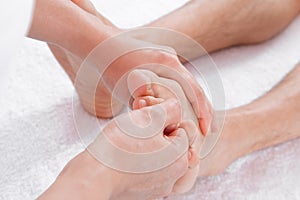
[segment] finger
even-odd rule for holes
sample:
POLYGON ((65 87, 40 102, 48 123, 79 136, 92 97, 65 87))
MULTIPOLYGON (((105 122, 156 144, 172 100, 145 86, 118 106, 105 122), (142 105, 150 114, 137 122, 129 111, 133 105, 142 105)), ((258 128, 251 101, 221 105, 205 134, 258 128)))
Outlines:
POLYGON ((179 128, 175 130, 168 136, 164 138, 169 141, 170 141, 173 146, 175 152, 179 155, 184 155, 185 158, 188 163, 188 155, 189 143, 186 131, 184 129, 180 128, 179 128))
POLYGON ((178 61, 179 62, 177 62, 171 66, 167 66, 171 70, 165 70, 157 69, 153 68, 152 71, 153 71, 159 75, 159 76, 171 79, 177 81, 181 86, 186 96, 190 102, 199 120, 199 124, 202 132, 205 136, 208 132, 208 131, 210 124, 212 120, 212 108, 210 104, 210 103, 206 97, 204 92, 191 73, 178 61))
POLYGON ((190 144, 189 153, 189 166, 192 168, 199 164, 199 157, 198 155, 202 146, 204 138, 199 132, 199 130, 196 125, 192 120, 188 120, 183 122, 182 122, 179 127, 184 129, 189 139, 189 146, 190 144))
POLYGON ((161 98, 157 98, 150 96, 146 96, 144 97, 137 97, 133 102, 133 107, 134 111, 136 109, 140 109, 144 107, 151 106, 161 103, 165 100, 161 98))
POLYGON ((200 163, 200 159, 198 155, 198 151, 197 153, 194 149, 190 148, 189 151, 188 160, 189 158, 189 168, 191 168, 191 169, 195 167, 200 163))
POLYGON ((212 120, 212 108, 207 98, 206 97, 204 92, 191 73, 185 68, 182 71, 183 80, 179 81, 178 81, 181 86, 182 84, 182 87, 195 112, 199 120, 200 129, 205 136, 208 132, 208 130, 212 120), (188 83, 183 83, 186 82, 188 83))
POLYGON ((183 175, 185 176, 180 177, 176 182, 173 188, 172 194, 182 194, 187 192, 191 190, 193 187, 197 179, 199 172, 199 165, 198 165, 193 168, 189 168, 189 170, 183 175))
POLYGON ((179 126, 179 127, 184 129, 187 134, 189 141, 190 146, 192 146, 195 141, 196 137, 200 134, 199 131, 199 130, 195 124, 192 120, 185 120, 187 121, 183 121, 179 126))
MULTIPOLYGON (((151 119, 154 120, 161 120, 162 118, 163 117, 165 121, 164 125, 164 129, 165 128, 173 124, 178 124, 181 122, 182 118, 182 111, 181 106, 179 101, 175 99, 169 99, 165 101, 162 102, 162 103, 152 106, 143 108, 140 110, 147 109, 148 109, 148 112, 152 111, 157 112, 155 111, 163 109, 164 113, 162 114, 165 116, 161 116, 157 118, 159 119, 151 119)), ((160 113, 161 115, 161 112, 160 113)))
POLYGON ((88 0, 71 0, 72 2, 82 9, 91 14, 96 15, 97 15, 97 11, 93 4, 88 0))
POLYGON ((201 105, 192 105, 195 110, 197 106, 199 110, 200 108, 200 117, 198 118, 199 122, 199 125, 202 132, 204 136, 205 136, 210 133, 211 128, 214 116, 213 115, 213 110, 210 103, 208 101, 206 105, 206 106, 204 110, 201 110, 201 105), (203 111, 206 110, 205 112, 203 111))
MULTIPOLYGON (((181 86, 190 102, 199 120, 199 125, 202 133, 205 135, 207 134, 212 120, 212 108, 203 91, 189 71, 184 68, 182 69, 181 68, 177 71, 173 70, 160 70, 160 75, 170 78, 177 81, 181 86), (177 72, 182 71, 182 74, 177 72)), ((155 96, 158 92, 156 91, 157 89, 155 82, 158 78, 156 74, 150 71, 146 70, 134 70, 129 74, 128 79, 128 86, 130 91, 132 95, 136 98, 140 96, 155 96)))
POLYGON ((211 132, 215 133, 219 131, 219 126, 217 118, 217 114, 215 111, 213 114, 213 118, 211 124, 211 129, 210 127, 211 131, 211 132))

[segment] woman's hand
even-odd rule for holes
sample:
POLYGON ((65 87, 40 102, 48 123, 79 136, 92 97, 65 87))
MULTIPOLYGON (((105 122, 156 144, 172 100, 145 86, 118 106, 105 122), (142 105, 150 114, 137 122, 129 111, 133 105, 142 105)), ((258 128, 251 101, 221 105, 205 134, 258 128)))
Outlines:
POLYGON ((195 114, 191 105, 187 99, 180 85, 176 81, 164 78, 158 76, 152 72, 147 70, 135 70, 130 73, 128 80, 128 85, 129 89, 133 95, 134 99, 133 104, 133 109, 140 109, 147 106, 152 106, 160 103, 168 99, 176 98, 180 102, 182 109, 182 116, 183 122, 181 126, 187 127, 185 129, 193 130, 196 134, 191 144, 190 142, 189 153, 190 157, 189 164, 189 169, 184 176, 179 179, 175 184, 172 193, 183 193, 189 191, 193 186, 198 176, 199 172, 199 158, 198 156, 200 152, 204 138, 200 132, 197 119, 195 114))
POLYGON ((99 135, 95 142, 88 147, 88 151, 97 159, 105 165, 123 172, 119 172, 122 179, 121 181, 123 190, 116 199, 152 199, 169 195, 173 189, 175 183, 187 172, 190 160, 188 156, 189 143, 194 140, 197 133, 194 129, 185 126, 185 122, 181 123, 182 117, 182 109, 179 102, 173 98, 151 107, 148 107, 133 111, 127 114, 123 114, 110 121, 103 131, 103 135, 99 135))
POLYGON ((196 134, 195 130, 185 126, 181 121, 181 110, 180 103, 174 99, 169 99, 157 105, 143 108, 119 116, 109 122, 94 142, 82 153, 70 162, 65 168, 54 183, 39 199, 115 199, 119 200, 124 199, 140 199, 144 200, 162 197, 170 194, 176 182, 187 172, 191 158, 188 154, 189 143, 194 140, 196 134))

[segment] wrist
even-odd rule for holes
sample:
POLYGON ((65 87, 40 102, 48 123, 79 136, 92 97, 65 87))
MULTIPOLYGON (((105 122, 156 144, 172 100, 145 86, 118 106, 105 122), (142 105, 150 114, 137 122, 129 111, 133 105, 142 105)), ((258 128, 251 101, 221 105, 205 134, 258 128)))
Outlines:
POLYGON ((103 165, 92 156, 89 152, 85 150, 68 163, 54 183, 39 199, 70 199, 79 200, 83 199, 98 200, 107 200, 112 199, 120 193, 122 188, 120 182, 121 184, 121 174, 103 165))

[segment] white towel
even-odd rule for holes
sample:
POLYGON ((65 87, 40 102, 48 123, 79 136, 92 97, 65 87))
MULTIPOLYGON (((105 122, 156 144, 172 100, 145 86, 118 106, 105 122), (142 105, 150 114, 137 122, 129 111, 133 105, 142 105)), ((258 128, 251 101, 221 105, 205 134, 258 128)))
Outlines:
MULTIPOLYGON (((55 179, 66 163, 84 148, 75 129, 72 112, 72 99, 74 90, 66 75, 52 56, 44 43, 26 39, 21 49, 15 57, 11 66, 11 72, 8 95, 5 97, 4 108, 0 113, 0 178, 0 199, 34 199, 46 189, 55 179)), ((299 187, 300 183, 300 139, 257 152, 240 159, 232 164, 223 174, 212 177, 199 179, 192 191, 185 195, 171 198, 169 199, 265 199, 300 199, 299 187)), ((227 109, 250 102, 271 88, 300 60, 300 17, 298 17, 285 31, 275 38, 263 44, 253 46, 237 47, 211 54, 213 58, 219 67, 223 79, 227 102, 226 103, 227 109)), ((118 0, 106 1, 95 1, 97 8, 118 25, 124 27, 133 27, 150 21, 183 4, 187 0, 171 0, 139 1, 118 0)), ((80 110, 80 105, 76 104, 75 109, 80 110)))

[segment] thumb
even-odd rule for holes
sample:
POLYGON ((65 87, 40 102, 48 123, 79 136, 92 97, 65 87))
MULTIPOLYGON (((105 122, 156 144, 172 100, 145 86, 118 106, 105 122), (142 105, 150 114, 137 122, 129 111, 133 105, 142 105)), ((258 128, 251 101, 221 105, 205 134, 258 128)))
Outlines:
POLYGON ((187 151, 188 153, 189 145, 189 139, 185 130, 181 128, 178 128, 171 133, 164 137, 172 143, 173 149, 178 155, 184 155, 188 156, 187 151))
POLYGON ((189 143, 187 135, 184 129, 180 128, 172 132, 172 135, 167 137, 167 139, 171 141, 170 145, 172 148, 172 154, 178 155, 182 155, 179 157, 177 157, 177 159, 173 161, 173 167, 175 167, 173 170, 174 173, 177 173, 173 175, 176 176, 176 180, 177 180, 183 176, 187 172, 188 168, 188 153, 189 143))

